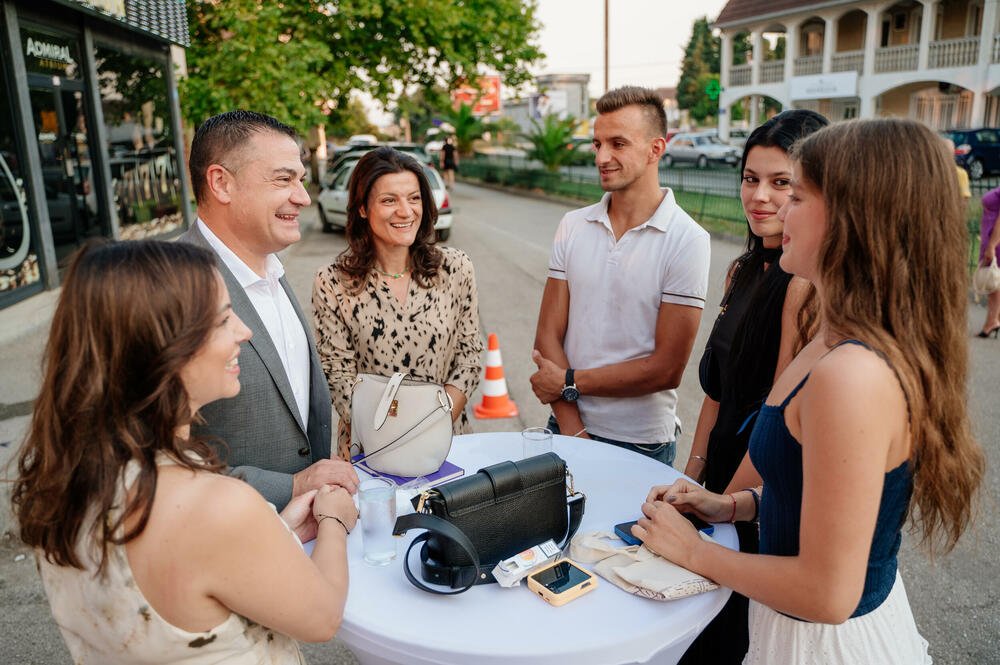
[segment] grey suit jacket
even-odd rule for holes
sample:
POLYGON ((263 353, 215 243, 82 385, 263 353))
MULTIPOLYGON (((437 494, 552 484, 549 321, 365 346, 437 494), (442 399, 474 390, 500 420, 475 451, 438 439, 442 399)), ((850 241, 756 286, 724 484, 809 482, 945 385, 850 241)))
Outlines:
MULTIPOLYGON (((236 397, 216 401, 203 407, 200 412, 206 424, 192 426, 192 434, 221 440, 228 445, 228 454, 218 442, 212 442, 230 467, 230 474, 241 478, 254 487, 280 511, 292 498, 293 474, 306 468, 316 461, 331 457, 331 399, 310 328, 292 291, 284 277, 280 280, 306 333, 310 356, 310 387, 308 427, 304 428, 289 381, 275 346, 248 296, 220 257, 216 253, 218 267, 227 286, 233 310, 253 333, 252 338, 242 345, 239 361, 241 390, 236 397)), ((195 224, 178 240, 212 250, 211 246, 195 224)))

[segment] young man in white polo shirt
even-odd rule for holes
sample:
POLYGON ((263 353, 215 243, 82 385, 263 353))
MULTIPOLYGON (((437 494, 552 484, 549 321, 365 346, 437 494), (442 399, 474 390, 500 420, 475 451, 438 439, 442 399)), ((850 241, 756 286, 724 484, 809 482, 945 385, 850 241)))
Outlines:
POLYGON ((671 464, 676 453, 675 424, 676 391, 694 342, 706 296, 710 255, 710 236, 678 206, 671 191, 658 185, 658 162, 665 149, 666 120, 661 98, 649 89, 628 86, 610 91, 597 101, 598 116, 594 126, 594 144, 602 189, 607 192, 599 203, 568 213, 561 221, 554 240, 538 323, 533 357, 539 369, 530 379, 537 398, 553 407, 549 426, 564 434, 611 443, 671 464))

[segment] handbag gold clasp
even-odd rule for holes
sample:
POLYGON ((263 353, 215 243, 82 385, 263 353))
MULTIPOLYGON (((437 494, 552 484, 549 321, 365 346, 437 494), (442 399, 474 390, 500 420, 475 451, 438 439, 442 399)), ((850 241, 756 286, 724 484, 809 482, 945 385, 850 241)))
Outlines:
POLYGON ((388 411, 388 416, 394 417, 398 417, 398 399, 394 399, 391 404, 388 411))
POLYGON ((423 513, 424 505, 430 493, 427 490, 421 493, 416 509, 416 513, 423 513))
POLYGON ((567 469, 566 473, 567 483, 567 497, 582 496, 585 500, 586 498, 584 493, 580 491, 575 490, 573 476, 571 472, 567 469))

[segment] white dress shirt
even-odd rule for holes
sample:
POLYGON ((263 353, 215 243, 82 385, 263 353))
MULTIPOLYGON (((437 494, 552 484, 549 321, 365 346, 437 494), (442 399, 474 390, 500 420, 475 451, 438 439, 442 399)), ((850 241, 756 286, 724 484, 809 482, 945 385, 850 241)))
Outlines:
POLYGON ((278 353, 290 384, 304 428, 308 428, 310 381, 310 357, 307 337, 288 295, 278 280, 284 275, 283 266, 275 254, 267 255, 266 277, 259 276, 248 266, 213 233, 199 217, 197 221, 199 230, 219 256, 244 290, 265 327, 278 353))

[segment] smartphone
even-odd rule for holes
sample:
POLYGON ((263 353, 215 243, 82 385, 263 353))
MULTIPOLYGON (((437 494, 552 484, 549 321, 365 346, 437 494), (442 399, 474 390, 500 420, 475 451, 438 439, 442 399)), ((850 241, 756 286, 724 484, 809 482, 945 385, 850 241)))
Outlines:
POLYGON ((527 586, 532 592, 537 594, 553 606, 560 606, 594 589, 597 585, 597 578, 592 574, 570 560, 566 559, 561 559, 528 576, 527 586))
MULTIPOLYGON (((638 545, 642 542, 631 533, 632 526, 636 524, 637 520, 616 525, 614 529, 616 535, 629 545, 638 545)), ((681 513, 696 529, 708 535, 714 534, 714 525, 704 521, 690 513, 681 513)))

